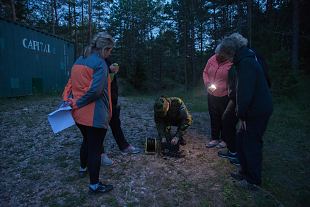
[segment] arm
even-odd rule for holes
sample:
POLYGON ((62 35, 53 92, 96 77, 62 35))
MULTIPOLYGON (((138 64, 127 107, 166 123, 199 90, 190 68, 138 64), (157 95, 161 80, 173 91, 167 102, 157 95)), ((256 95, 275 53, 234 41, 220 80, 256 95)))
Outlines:
POLYGON ((106 64, 102 62, 94 71, 92 78, 91 85, 86 93, 80 98, 76 101, 76 105, 79 109, 80 108, 98 99, 102 95, 104 88, 104 84, 107 84, 108 82, 108 69, 106 64))
POLYGON ((237 117, 238 117, 243 120, 246 118, 247 112, 248 110, 254 95, 255 86, 256 82, 256 62, 255 60, 251 58, 247 58, 247 59, 240 62, 239 70, 238 72, 237 93, 236 102, 237 117))
POLYGON ((114 63, 110 65, 109 68, 109 74, 111 79, 111 83, 113 80, 115 75, 118 73, 119 69, 119 65, 116 63, 114 63))
POLYGON ((158 137, 161 141, 162 142, 166 142, 166 126, 155 114, 154 118, 156 126, 156 128, 158 133, 158 137))
POLYGON ((176 135, 179 139, 180 138, 185 134, 187 128, 191 125, 192 125, 192 117, 189 113, 189 112, 186 107, 184 103, 182 102, 180 106, 180 117, 182 121, 181 122, 177 129, 176 135))
POLYGON ((203 74, 203 79, 205 87, 207 88, 210 82, 209 81, 208 71, 210 67, 210 65, 209 61, 208 61, 204 69, 203 74))
POLYGON ((62 95, 63 101, 68 101, 69 98, 72 98, 72 82, 70 77, 65 87, 62 95))

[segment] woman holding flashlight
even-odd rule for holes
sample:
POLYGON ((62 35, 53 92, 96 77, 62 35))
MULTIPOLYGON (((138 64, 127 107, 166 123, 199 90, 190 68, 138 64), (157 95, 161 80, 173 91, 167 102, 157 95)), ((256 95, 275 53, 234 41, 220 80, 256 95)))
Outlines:
POLYGON ((222 117, 225 110, 229 101, 228 97, 227 84, 228 72, 232 65, 232 58, 229 58, 231 54, 226 54, 226 52, 218 45, 215 50, 215 54, 209 59, 204 69, 203 74, 203 79, 208 95, 208 108, 211 121, 211 141, 205 147, 211 148, 216 146, 220 148, 226 147, 226 143, 222 139, 222 117))

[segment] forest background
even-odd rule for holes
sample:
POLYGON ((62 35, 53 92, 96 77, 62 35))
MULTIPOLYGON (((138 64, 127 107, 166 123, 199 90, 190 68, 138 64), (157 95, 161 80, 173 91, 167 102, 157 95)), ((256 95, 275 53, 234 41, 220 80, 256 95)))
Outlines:
POLYGON ((119 75, 127 83, 125 92, 129 93, 134 90, 152 93, 154 91, 177 88, 191 89, 202 84, 202 71, 208 59, 214 52, 215 45, 225 36, 238 31, 249 39, 249 45, 257 50, 267 61, 275 93, 282 92, 297 85, 300 75, 310 74, 308 55, 310 51, 310 25, 306 21, 307 13, 309 9, 309 1, 301 0, 228 0, 173 0, 169 1, 157 0, 121 0, 117 1, 97 0, 1 0, 0 15, 5 18, 20 22, 43 31, 63 37, 75 43, 76 47, 75 54, 79 56, 94 34, 100 31, 108 31, 116 40, 116 46, 113 52, 113 61, 119 63, 121 67, 119 75))
MULTIPOLYGON (((274 105, 274 111, 264 138, 263 188, 275 197, 263 196, 254 196, 250 193, 238 190, 222 179, 218 179, 215 184, 221 183, 223 195, 217 199, 225 201, 223 206, 279 206, 279 202, 287 206, 310 206, 310 184, 309 175, 310 151, 310 108, 310 67, 310 25, 307 21, 310 8, 310 1, 303 0, 152 0, 23 0, 0 0, 0 16, 29 26, 67 39, 75 43, 75 57, 79 56, 90 41, 92 35, 100 31, 109 31, 117 41, 111 59, 120 65, 119 79, 121 95, 126 97, 124 102, 122 123, 132 124, 132 117, 141 117, 141 111, 135 107, 136 105, 147 111, 152 110, 146 107, 152 104, 154 96, 163 95, 181 96, 195 115, 196 128, 202 129, 206 127, 207 107, 205 92, 202 81, 202 72, 208 59, 214 53, 215 45, 225 36, 237 31, 249 39, 249 46, 255 48, 267 61, 272 84, 272 90, 274 105), (273 205, 269 204, 271 198, 273 205)), ((10 131, 5 125, 17 122, 16 126, 23 127, 25 123, 36 125, 35 119, 28 116, 26 122, 20 122, 5 117, 12 117, 17 111, 26 111, 20 106, 31 106, 39 100, 43 109, 41 113, 37 112, 45 124, 42 131, 46 132, 45 114, 59 103, 61 92, 48 97, 29 97, 13 99, 1 99, 1 131, 6 132, 9 139, 1 139, 1 147, 8 157, 14 159, 19 156, 23 158, 25 154, 17 154, 21 148, 10 151, 12 143, 20 143, 20 134, 14 139, 13 134, 19 131, 14 128, 10 131), (47 108, 46 103, 55 103, 47 108)), ((65 200, 69 206, 84 204, 88 205, 89 200, 77 193, 77 198, 65 192, 62 196, 54 196, 52 192, 47 192, 42 202, 49 205, 65 200)), ((221 163, 215 167, 211 165, 209 169, 214 169, 220 176, 227 172, 227 165, 217 161, 216 154, 208 151, 208 163, 221 163)), ((22 144, 47 140, 55 142, 54 136, 43 139, 37 137, 37 129, 33 129, 34 136, 25 136, 22 144)), ((108 197, 102 199, 109 204, 119 202, 124 192, 120 190, 114 198, 108 197)), ((215 206, 216 202, 211 199, 209 201, 199 200, 201 206, 215 206)), ((64 166, 73 166, 64 155, 62 161, 64 166)), ((35 171, 27 171, 30 177, 37 179, 35 171)), ((23 195, 18 200, 27 202, 31 200, 23 195)), ((78 149, 79 142, 75 141, 71 150, 78 149)), ((76 180, 72 179, 67 186, 76 186, 76 180)), ((17 162, 13 169, 22 168, 21 164, 17 162)), ((15 182, 15 177, 11 182, 3 181, 8 186, 15 182)), ((10 159, 3 158, 7 162, 7 168, 10 168, 10 159)), ((210 196, 212 188, 208 188, 205 193, 210 196)), ((39 158, 38 164, 47 165, 39 158)), ((60 176, 69 174, 60 170, 60 176)), ((0 191, 0 195, 5 197, 5 191, 0 191)), ((59 139, 62 143, 70 139, 59 139)), ((200 152, 206 154, 205 147, 200 152)), ((204 196, 193 191, 195 195, 204 196)), ((118 158, 115 152, 114 159, 118 158)), ((24 176, 27 182, 29 177, 24 176)))

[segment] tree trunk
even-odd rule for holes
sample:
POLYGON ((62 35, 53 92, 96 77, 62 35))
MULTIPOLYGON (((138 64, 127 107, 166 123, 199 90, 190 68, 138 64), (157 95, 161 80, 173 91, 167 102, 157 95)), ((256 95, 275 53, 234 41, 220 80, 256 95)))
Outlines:
POLYGON ((298 61, 299 55, 299 0, 294 0, 292 1, 293 5, 293 11, 292 30, 292 61, 291 63, 295 76, 298 72, 299 66, 299 59, 298 61))
POLYGON ((268 18, 270 18, 272 13, 273 7, 273 0, 267 0, 266 7, 266 14, 268 18))
POLYGON ((15 22, 17 18, 16 17, 15 5, 15 1, 13 0, 9 1, 11 2, 12 16, 12 20, 15 22))
POLYGON ((238 16, 237 25, 237 30, 238 32, 242 32, 243 28, 243 21, 244 13, 243 9, 242 2, 241 0, 238 0, 237 3, 238 16))
POLYGON ((248 38, 248 44, 251 48, 252 44, 252 10, 253 0, 247 0, 247 22, 248 38))
POLYGON ((91 43, 92 35, 92 0, 88 0, 88 16, 89 20, 88 25, 88 30, 89 44, 91 43))
POLYGON ((52 6, 51 10, 52 16, 52 34, 55 34, 55 3, 56 5, 55 0, 51 0, 53 1, 51 2, 53 6, 52 6))
POLYGON ((214 39, 216 43, 214 44, 217 44, 218 37, 217 34, 217 27, 216 18, 217 20, 216 13, 216 8, 214 5, 213 10, 213 20, 214 34, 214 39))
POLYGON ((71 31, 72 24, 71 19, 72 21, 71 16, 71 0, 68 0, 68 27, 69 35, 69 39, 71 39, 71 34, 72 36, 71 31))
POLYGON ((77 53, 77 45, 78 47, 77 38, 77 28, 76 13, 76 0, 73 0, 73 10, 74 26, 74 34, 75 50, 74 56, 75 58, 73 59, 76 59, 77 53))
POLYGON ((81 29, 82 27, 81 32, 82 46, 82 52, 84 52, 84 33, 85 35, 84 30, 84 0, 82 0, 81 4, 82 2, 81 8, 82 6, 82 17, 81 21, 82 19, 82 24, 81 29))
POLYGON ((57 33, 56 32, 56 28, 58 25, 58 17, 57 8, 57 4, 56 0, 53 0, 52 4, 53 2, 53 34, 57 33))

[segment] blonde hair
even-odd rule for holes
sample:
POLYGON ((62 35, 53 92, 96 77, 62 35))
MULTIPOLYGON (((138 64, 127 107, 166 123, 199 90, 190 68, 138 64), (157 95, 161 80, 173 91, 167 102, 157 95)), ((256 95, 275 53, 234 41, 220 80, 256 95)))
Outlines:
POLYGON ((104 50, 113 48, 115 43, 111 35, 106 32, 98 32, 93 38, 89 46, 86 47, 84 53, 84 57, 86 57, 93 53, 95 51, 99 51, 101 55, 102 54, 104 50))

